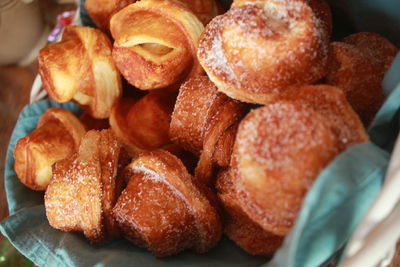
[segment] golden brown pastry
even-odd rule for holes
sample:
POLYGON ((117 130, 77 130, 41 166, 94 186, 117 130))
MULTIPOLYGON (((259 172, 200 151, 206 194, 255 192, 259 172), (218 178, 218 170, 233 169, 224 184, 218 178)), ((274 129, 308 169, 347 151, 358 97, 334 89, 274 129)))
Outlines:
POLYGON ((335 42, 330 45, 330 62, 326 79, 327 83, 338 87, 342 89, 353 108, 360 117, 365 127, 369 126, 379 109, 383 103, 385 98, 381 84, 385 73, 397 53, 398 49, 386 39, 378 34, 362 32, 350 35, 342 40, 342 42, 335 42))
POLYGON ((198 40, 204 28, 202 24, 190 10, 179 2, 170 0, 142 0, 126 7, 113 16, 110 23, 111 33, 114 39, 113 58, 118 68, 127 81, 139 89, 146 90, 175 86, 190 77, 204 73, 196 57, 196 52, 198 40))
POLYGON ((26 136, 18 140, 13 152, 15 161, 14 166, 15 172, 22 183, 33 190, 45 190, 52 176, 52 164, 74 153, 77 149, 81 139, 85 132, 85 128, 73 114, 66 110, 58 108, 50 108, 39 119, 36 129, 26 136))
POLYGON ((207 26, 199 42, 198 59, 210 78, 216 85, 220 91, 235 99, 252 103, 265 104, 277 98, 282 93, 297 86, 314 82, 325 76, 328 56, 328 48, 330 36, 330 23, 329 7, 325 4, 322 8, 322 5, 311 4, 307 1, 299 0, 253 0, 249 1, 235 1, 231 8, 227 13, 212 20, 207 26))
POLYGON ((186 149, 201 156, 196 171, 196 178, 207 184, 211 184, 212 168, 213 162, 225 166, 229 164, 232 147, 238 124, 247 110, 247 106, 244 104, 232 99, 217 91, 216 86, 205 76, 199 76, 191 79, 181 86, 172 117, 169 134, 172 140, 186 149))
POLYGON ((39 71, 44 87, 52 99, 58 102, 65 102, 73 100, 85 107, 92 116, 99 119, 108 117, 111 111, 111 107, 121 95, 121 82, 119 74, 112 59, 112 47, 110 41, 106 35, 100 31, 89 27, 73 26, 69 26, 65 28, 62 39, 60 42, 50 44, 41 50, 38 57, 39 65, 39 71))
MULTIPOLYGON (((136 2, 138 0, 86 0, 84 5, 94 23, 104 32, 109 32, 110 25, 110 20, 113 15, 123 8, 131 4, 136 2)), ((180 2, 184 3, 197 17, 201 22, 205 25, 214 17, 218 14, 218 9, 217 5, 214 0, 177 0, 180 2)))
POLYGON ((269 257, 273 255, 276 250, 280 247, 283 241, 284 237, 275 235, 269 232, 265 231, 258 225, 251 220, 242 209, 237 199, 237 193, 232 182, 230 174, 230 169, 225 169, 219 173, 217 180, 216 187, 218 191, 218 195, 224 205, 225 211, 225 221, 224 230, 225 234, 239 246, 248 253, 254 255, 261 255, 269 257))
POLYGON ((158 257, 162 257, 175 254, 186 249, 192 249, 199 253, 204 253, 216 245, 220 238, 222 229, 220 219, 215 209, 206 198, 193 183, 192 178, 183 165, 181 161, 169 152, 161 150, 142 153, 138 158, 126 167, 124 176, 130 176, 128 185, 121 195, 112 211, 125 237, 136 245, 146 247, 158 257))
POLYGON ((123 180, 121 176, 117 175, 120 161, 123 157, 120 144, 111 130, 104 130, 100 131, 90 130, 82 139, 78 152, 72 156, 58 162, 53 166, 53 177, 46 191, 45 200, 46 215, 51 226, 58 229, 69 232, 82 232, 91 242, 100 243, 119 237, 119 230, 115 221, 112 215, 112 210, 123 188, 123 180))
POLYGON ((331 125, 331 130, 335 135, 340 144, 340 149, 344 150, 351 145, 368 141, 368 136, 363 125, 358 116, 354 111, 341 90, 337 87, 326 85, 306 85, 296 90, 284 99, 304 104, 312 109, 321 115, 327 118, 327 122, 331 125))
POLYGON ((237 191, 238 200, 243 210, 251 220, 260 225, 263 229, 276 235, 286 235, 293 225, 305 195, 322 169, 340 152, 339 143, 325 117, 319 114, 312 109, 299 103, 280 101, 251 111, 240 123, 232 155, 231 168, 232 181, 237 191))
POLYGON ((146 150, 170 147, 172 143, 169 138, 168 134, 171 117, 176 97, 176 94, 168 92, 156 90, 151 92, 139 100, 135 100, 130 98, 122 98, 113 108, 110 118, 110 125, 117 136, 123 143, 128 151, 133 155, 146 150))

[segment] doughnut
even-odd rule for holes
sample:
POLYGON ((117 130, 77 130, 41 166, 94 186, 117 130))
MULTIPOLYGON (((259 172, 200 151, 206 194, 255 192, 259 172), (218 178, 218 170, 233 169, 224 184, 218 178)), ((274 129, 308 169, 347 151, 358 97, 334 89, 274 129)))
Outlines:
MULTIPOLYGON (((230 10, 226 13, 213 19, 207 26, 199 41, 198 56, 200 63, 210 78, 216 85, 220 91, 237 100, 251 103, 266 104, 278 98, 280 94, 298 86, 315 82, 324 77, 326 73, 330 32, 329 20, 330 16, 318 10, 313 10, 313 5, 309 5, 308 1, 296 0, 255 0, 251 1, 235 1, 230 10)), ((329 12, 329 7, 325 6, 324 12, 329 12)))
POLYGON ((63 36, 60 42, 49 44, 41 50, 38 57, 39 67, 39 73, 43 83, 43 87, 47 90, 50 98, 59 103, 65 102, 73 100, 84 107, 92 117, 99 119, 108 118, 113 105, 122 93, 120 76, 112 59, 112 46, 110 41, 106 35, 100 31, 89 27, 75 26, 67 26, 64 30, 63 36))
POLYGON ((45 195, 45 201, 46 215, 50 225, 55 228, 68 232, 82 232, 92 243, 102 243, 120 237, 120 232, 112 214, 112 210, 123 188, 124 183, 122 177, 116 174, 119 172, 121 155, 121 146, 111 130, 103 130, 101 131, 91 130, 83 137, 77 153, 56 163, 53 168, 53 176, 47 189, 45 195))
POLYGON ((339 144, 328 123, 326 118, 302 104, 293 102, 280 101, 251 111, 240 123, 232 154, 231 171, 232 181, 237 192, 239 204, 250 219, 259 225, 266 231, 282 236, 286 235, 293 225, 305 195, 322 169, 340 152, 339 144))
POLYGON ((224 233, 241 248, 251 255, 260 255, 268 257, 272 256, 276 250, 280 247, 283 242, 283 237, 275 235, 269 232, 265 231, 258 225, 251 220, 242 209, 237 200, 237 195, 231 178, 229 169, 221 170, 217 177, 216 187, 218 192, 218 196, 221 200, 225 209, 225 218, 224 233))
POLYGON ((212 169, 213 163, 222 164, 226 166, 229 164, 232 147, 237 128, 236 126, 247 111, 247 106, 235 100, 231 99, 224 94, 218 92, 216 86, 205 76, 199 76, 190 79, 181 86, 171 119, 169 134, 172 141, 195 154, 200 156, 199 162, 196 171, 196 178, 207 184, 211 184, 212 169))
POLYGON ((20 181, 26 186, 34 190, 42 191, 46 190, 52 176, 52 166, 55 162, 65 158, 73 154, 78 148, 81 139, 86 132, 84 127, 72 113, 66 110, 58 108, 50 108, 39 119, 36 129, 26 136, 18 140, 13 152, 14 160, 14 169, 20 181))
POLYGON ((194 14, 184 5, 176 1, 168 0, 143 0, 127 6, 112 17, 110 23, 110 31, 115 40, 113 50, 113 58, 118 68, 127 81, 134 86, 143 90, 149 90, 168 87, 174 87, 190 77, 200 75, 203 71, 196 57, 196 50, 199 37, 204 27, 194 14))
POLYGON ((130 177, 127 187, 122 193, 113 210, 113 214, 125 237, 134 244, 145 247, 158 257, 163 257, 175 254, 186 249, 191 249, 199 253, 204 253, 216 245, 222 235, 222 225, 216 210, 208 200, 194 184, 191 176, 187 171, 180 160, 169 152, 161 150, 153 150, 141 154, 126 167, 124 176, 130 177))
POLYGON ((176 94, 158 90, 150 92, 139 100, 128 98, 123 98, 119 100, 112 110, 110 117, 110 123, 111 127, 117 136, 132 156, 143 151, 172 146, 168 133, 174 104, 176 98, 176 94))

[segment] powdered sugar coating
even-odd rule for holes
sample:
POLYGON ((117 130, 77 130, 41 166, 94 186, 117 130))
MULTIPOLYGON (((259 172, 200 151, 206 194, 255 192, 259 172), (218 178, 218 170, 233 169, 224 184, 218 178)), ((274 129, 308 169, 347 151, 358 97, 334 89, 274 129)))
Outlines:
POLYGON ((193 183, 192 179, 180 160, 168 152, 159 150, 143 153, 127 167, 126 171, 131 177, 127 188, 113 210, 118 222, 134 243, 145 246, 160 257, 174 254, 185 249, 192 248, 200 253, 205 252, 215 245, 221 235, 221 223, 218 215, 207 199, 197 188, 193 183), (155 209, 154 213, 144 214, 139 210, 146 206, 155 209), (161 237, 153 234, 160 231, 156 222, 161 220, 161 237), (150 220, 155 216, 159 216, 155 222, 150 220), (138 194, 131 194, 132 190, 138 194))
POLYGON ((314 111, 300 104, 281 101, 252 111, 241 122, 236 139, 231 164, 231 174, 239 197, 239 201, 243 209, 251 219, 261 225, 263 229, 278 235, 285 235, 292 226, 305 194, 310 187, 320 171, 328 164, 339 151, 337 141, 325 119, 314 111))
POLYGON ((53 168, 53 177, 49 185, 45 195, 45 204, 47 217, 51 226, 64 231, 74 231, 83 232, 86 237, 91 241, 97 243, 101 243, 107 240, 115 238, 119 236, 119 231, 111 214, 111 210, 115 203, 121 191, 122 181, 117 176, 117 172, 120 149, 120 145, 117 141, 113 133, 109 130, 98 131, 92 130, 87 133, 83 138, 78 152, 72 156, 56 163, 53 168))
POLYGON ((249 1, 235 3, 227 13, 214 19, 206 28, 200 41, 198 52, 198 57, 202 65, 219 90, 236 99, 253 103, 266 103, 275 98, 289 86, 310 83, 323 77, 327 60, 329 36, 328 29, 319 16, 303 1, 273 0, 275 1, 249 1))

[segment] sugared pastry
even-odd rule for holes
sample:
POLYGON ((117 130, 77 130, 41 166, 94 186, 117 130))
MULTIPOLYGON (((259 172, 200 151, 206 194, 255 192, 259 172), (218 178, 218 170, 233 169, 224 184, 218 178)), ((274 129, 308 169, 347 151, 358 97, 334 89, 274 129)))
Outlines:
POLYGON ((82 232, 91 242, 100 243, 119 237, 119 229, 112 215, 112 210, 123 188, 123 180, 121 176, 117 175, 120 161, 123 156, 120 144, 111 130, 105 130, 99 131, 93 130, 86 133, 81 142, 78 152, 71 156, 56 163, 53 168, 53 176, 45 194, 45 205, 47 218, 51 226, 58 229, 69 232, 82 232))
POLYGON ((393 44, 389 40, 377 33, 367 32, 360 32, 358 33, 352 34, 344 38, 342 42, 356 46, 357 48, 361 50, 363 54, 376 64, 380 66, 378 69, 382 75, 387 71, 391 64, 399 49, 393 44))
POLYGON ((353 108, 360 117, 365 127, 369 126, 385 99, 384 93, 381 85, 384 75, 397 53, 398 49, 385 38, 375 33, 368 33, 364 32, 351 35, 343 39, 342 42, 335 42, 330 45, 330 57, 327 77, 326 78, 327 83, 338 87, 342 89, 353 108))
POLYGON ((129 83, 142 90, 147 90, 175 86, 190 77, 200 75, 203 71, 196 57, 196 51, 199 37, 204 28, 202 24, 197 18, 184 4, 171 0, 142 0, 126 7, 113 16, 110 23, 111 33, 114 39, 113 57, 119 70, 129 83))
POLYGON ((344 150, 351 145, 368 141, 368 136, 363 125, 358 116, 354 111, 341 90, 337 87, 326 85, 306 85, 296 90, 284 99, 304 104, 323 116, 327 118, 327 122, 331 125, 332 130, 340 144, 340 149, 344 150))
POLYGON ((221 237, 222 228, 219 216, 214 208, 206 198, 193 183, 192 178, 183 165, 181 161, 169 152, 161 150, 142 153, 138 158, 126 167, 124 176, 129 176, 129 182, 114 208, 113 213, 125 237, 135 244, 147 248, 158 257, 163 257, 174 254, 187 249, 192 249, 199 253, 203 253, 214 247, 221 237))
MULTIPOLYGON (((317 81, 325 76, 328 56, 328 49, 330 36, 329 15, 322 15, 319 5, 312 5, 302 0, 253 0, 249 1, 235 1, 231 8, 227 13, 212 20, 207 26, 199 42, 198 59, 210 78, 216 85, 220 91, 231 97, 245 102, 265 104, 275 99, 282 93, 291 88, 317 81)), ((329 7, 325 6, 324 13, 329 12, 329 7)))
POLYGON ((232 181, 237 191, 238 200, 243 210, 251 220, 260 225, 263 229, 276 235, 286 235, 293 225, 305 195, 322 169, 340 152, 339 144, 326 118, 302 104, 281 101, 251 111, 240 123, 232 154, 231 167, 232 181))
MULTIPOLYGON (((112 16, 120 10, 129 5, 136 2, 138 0, 86 0, 84 5, 94 23, 104 32, 109 32, 110 24, 110 20, 112 16)), ((218 8, 215 0, 177 0, 180 2, 184 3, 197 17, 201 22, 205 25, 214 17, 218 14, 218 8)))
POLYGON ((113 130, 129 152, 134 155, 142 151, 160 148, 165 148, 172 145, 168 133, 170 125, 171 117, 176 97, 176 94, 164 91, 157 90, 151 92, 139 100, 135 100, 130 98, 121 98, 113 108, 110 118, 110 124, 113 130))
POLYGON ((214 162, 226 166, 229 164, 231 152, 238 124, 247 110, 247 106, 226 96, 225 94, 218 92, 216 86, 211 82, 207 76, 199 76, 191 79, 181 86, 172 116, 169 134, 172 140, 186 149, 201 156, 196 171, 196 177, 207 184, 211 184, 212 166, 214 162))
POLYGON ((101 119, 109 116, 112 106, 121 95, 121 78, 112 59, 112 46, 110 41, 106 35, 99 30, 88 27, 74 26, 69 26, 65 28, 62 39, 60 42, 50 44, 41 50, 38 57, 39 65, 39 71, 44 87, 52 99, 58 102, 65 102, 73 100, 86 108, 89 113, 95 118, 101 119))
POLYGON ((250 219, 240 206, 237 199, 237 194, 236 192, 230 176, 230 170, 227 169, 220 172, 217 178, 216 187, 218 191, 218 195, 223 204, 225 210, 224 233, 239 246, 248 253, 254 255, 260 255, 269 257, 273 255, 276 250, 280 247, 283 241, 284 237, 275 235, 269 232, 265 231, 258 225, 250 219))
POLYGON ((52 175, 52 166, 55 162, 73 154, 78 148, 81 138, 86 132, 84 127, 72 113, 66 110, 58 108, 50 108, 39 119, 36 129, 26 136, 18 140, 13 153, 15 161, 14 166, 15 172, 22 183, 33 190, 46 190, 52 175))

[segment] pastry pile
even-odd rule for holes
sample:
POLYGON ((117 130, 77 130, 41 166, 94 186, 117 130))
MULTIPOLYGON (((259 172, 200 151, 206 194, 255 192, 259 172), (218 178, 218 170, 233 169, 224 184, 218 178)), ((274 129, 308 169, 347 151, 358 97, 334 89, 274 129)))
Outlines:
POLYGON ((181 1, 175 0, 108 1, 87 0, 85 5, 99 29, 77 26, 66 27, 61 42, 51 44, 41 50, 39 57, 39 73, 50 98, 58 102, 75 101, 85 112, 79 119, 64 109, 50 109, 42 115, 36 129, 18 142, 14 149, 15 170, 21 182, 32 189, 45 191, 44 201, 49 225, 64 231, 82 232, 91 242, 100 243, 123 237, 135 244, 146 248, 160 258, 189 249, 202 254, 217 245, 223 233, 249 254, 272 256, 294 224, 304 197, 321 171, 338 155, 352 145, 368 141, 365 128, 370 124, 384 100, 381 82, 397 51, 396 47, 383 37, 374 33, 355 33, 338 42, 331 42, 332 22, 329 6, 322 0, 235 0, 226 13, 212 0, 181 1))

